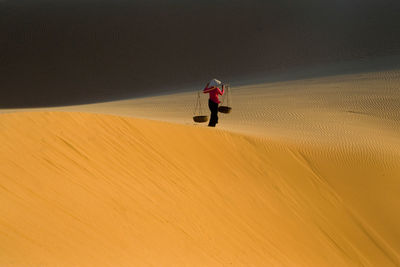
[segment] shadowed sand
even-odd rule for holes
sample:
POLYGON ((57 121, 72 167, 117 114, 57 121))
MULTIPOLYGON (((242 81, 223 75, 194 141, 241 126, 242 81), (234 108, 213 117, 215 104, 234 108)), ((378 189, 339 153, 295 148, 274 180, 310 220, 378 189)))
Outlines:
POLYGON ((240 87, 233 91, 233 114, 221 117, 218 128, 212 129, 192 124, 189 111, 194 100, 194 94, 180 94, 93 105, 35 111, 13 112, 6 110, 0 116, 0 266, 25 266, 228 266, 400 266, 400 215, 400 166, 398 90, 399 73, 394 71, 240 87), (121 116, 94 113, 113 113, 121 116))
POLYGON ((399 66, 400 62, 397 58, 400 52, 400 2, 395 0, 347 0, 327 1, 305 0, 300 1, 284 0, 250 0, 242 1, 220 0, 216 1, 148 0, 0 0, 0 108, 58 106, 98 102, 180 91, 208 80, 217 74, 221 80, 242 81, 244 76, 257 74, 264 78, 272 73, 286 73, 292 69, 316 68, 333 64, 343 65, 335 73, 359 72, 368 69, 379 70, 383 66, 399 66), (389 58, 387 63, 370 63, 383 56, 389 58), (357 62, 356 66, 348 68, 349 61, 357 62))

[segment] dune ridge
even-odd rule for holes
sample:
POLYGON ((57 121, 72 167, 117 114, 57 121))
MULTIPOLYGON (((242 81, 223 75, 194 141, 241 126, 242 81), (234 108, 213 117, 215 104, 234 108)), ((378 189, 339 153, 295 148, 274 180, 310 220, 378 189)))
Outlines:
MULTIPOLYGON (((232 95, 231 99, 232 113, 226 115, 221 113, 218 128, 253 136, 296 143, 302 142, 312 146, 316 144, 328 144, 332 147, 349 147, 349 149, 359 149, 389 151, 396 153, 400 150, 400 92, 399 88, 400 80, 400 73, 399 68, 385 71, 323 77, 280 82, 256 83, 239 86, 232 85, 232 95)), ((192 92, 179 93, 95 104, 43 109, 0 109, 0 113, 39 110, 60 111, 75 111, 118 115, 190 125, 194 124, 192 119, 197 92, 195 87, 192 92)), ((203 114, 208 116, 207 95, 201 94, 201 101, 203 108, 203 114)))
MULTIPOLYGON (((25 112, 21 113, 0 114, 0 212, 0 266, 72 266, 227 266, 400 266, 400 217, 396 211, 400 209, 400 173, 399 150, 392 150, 319 144, 294 143, 265 137, 253 137, 221 130, 117 116, 74 112, 25 112)), ((397 146, 388 139, 386 146, 397 146)))

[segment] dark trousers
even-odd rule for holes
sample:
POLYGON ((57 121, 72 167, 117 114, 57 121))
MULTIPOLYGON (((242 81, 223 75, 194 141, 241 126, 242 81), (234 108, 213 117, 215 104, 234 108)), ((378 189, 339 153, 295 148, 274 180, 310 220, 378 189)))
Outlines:
POLYGON ((213 102, 210 98, 208 104, 211 114, 210 120, 208 126, 215 127, 215 126, 218 122, 218 103, 213 102))

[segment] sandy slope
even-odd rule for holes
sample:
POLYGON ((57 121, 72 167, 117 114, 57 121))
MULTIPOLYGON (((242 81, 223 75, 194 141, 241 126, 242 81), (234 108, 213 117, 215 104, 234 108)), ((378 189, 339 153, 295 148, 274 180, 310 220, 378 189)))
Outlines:
MULTIPOLYGON (((370 140, 361 144, 377 143, 393 148, 385 150, 374 145, 331 145, 321 142, 293 142, 247 136, 215 129, 115 116, 69 112, 29 112, 23 113, 0 114, 0 266, 295 266, 400 266, 400 236, 400 198, 400 165, 397 138, 385 139, 377 134, 375 143, 370 140)), ((392 129, 375 127, 375 131, 390 136, 392 129)), ((353 113, 346 114, 348 119, 358 115, 353 113)))
POLYGON ((232 87, 233 113, 221 116, 216 130, 194 124, 191 119, 195 97, 193 92, 90 105, 28 110, 0 110, 0 143, 0 266, 74 265, 91 266, 388 266, 400 266, 400 217, 397 212, 400 208, 400 70, 388 71, 232 87))
MULTIPOLYGON (((400 145, 400 70, 333 76, 283 82, 263 83, 232 87, 232 113, 228 115, 220 114, 220 121, 218 128, 236 132, 276 139, 290 140, 294 142, 319 143, 328 143, 332 145, 351 146, 355 145, 372 146, 385 150, 390 149, 396 144, 396 150, 400 145), (390 146, 382 148, 389 142, 390 146)), ((46 110, 89 112, 128 116, 193 125, 192 117, 196 96, 195 88, 193 92, 167 95, 98 104, 52 108, 46 110)), ((203 110, 205 114, 209 113, 207 105, 207 95, 202 95, 203 110)), ((17 110, 0 110, 0 112, 13 112, 17 110)))

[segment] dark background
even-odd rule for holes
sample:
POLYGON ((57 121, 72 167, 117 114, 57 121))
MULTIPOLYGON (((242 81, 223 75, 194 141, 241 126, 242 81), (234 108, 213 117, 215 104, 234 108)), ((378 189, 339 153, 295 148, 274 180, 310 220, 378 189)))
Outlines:
POLYGON ((217 77, 223 80, 238 79, 252 73, 284 72, 295 67, 304 67, 400 54, 400 1, 380 0, 335 0, 308 0, 186 1, 171 1, 75 0, 54 1, 32 0, 0 0, 0 108, 66 105, 86 103, 149 95, 184 89, 192 86, 196 90, 211 78, 217 77))

